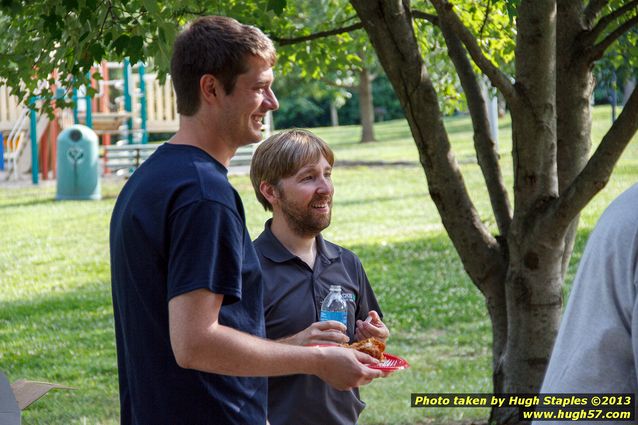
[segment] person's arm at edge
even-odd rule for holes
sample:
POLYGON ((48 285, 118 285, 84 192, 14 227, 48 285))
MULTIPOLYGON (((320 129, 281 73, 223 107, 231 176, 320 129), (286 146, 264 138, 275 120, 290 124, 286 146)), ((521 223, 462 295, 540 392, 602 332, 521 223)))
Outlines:
POLYGON ((169 322, 171 343, 176 360, 180 367, 214 373, 239 376, 277 376, 293 374, 307 374, 316 375, 336 388, 343 390, 367 384, 373 379, 382 376, 381 372, 367 367, 364 363, 375 363, 374 359, 362 353, 337 347, 300 347, 283 344, 259 338, 219 324, 218 315, 222 305, 223 295, 215 294, 205 289, 199 289, 172 298, 169 302, 169 322))

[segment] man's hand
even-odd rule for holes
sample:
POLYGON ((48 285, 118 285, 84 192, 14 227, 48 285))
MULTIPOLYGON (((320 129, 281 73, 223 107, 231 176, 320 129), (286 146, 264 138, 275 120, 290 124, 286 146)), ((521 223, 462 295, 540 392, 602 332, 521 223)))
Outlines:
POLYGON ((357 320, 356 324, 355 339, 358 341, 373 337, 384 342, 384 344, 389 336, 389 330, 381 320, 377 312, 373 310, 368 312, 368 317, 365 321, 357 320))
POLYGON ((288 337, 283 338, 277 341, 283 343, 304 346, 308 345, 331 344, 339 344, 346 343, 350 340, 346 334, 346 328, 341 322, 334 321, 313 322, 309 327, 298 333, 288 337))
POLYGON ((379 361, 364 353, 359 352, 355 350, 341 347, 321 347, 319 348, 324 356, 321 369, 317 375, 323 380, 338 390, 343 391, 369 384, 374 379, 383 376, 383 372, 379 370, 370 368, 366 365, 377 364, 379 361))

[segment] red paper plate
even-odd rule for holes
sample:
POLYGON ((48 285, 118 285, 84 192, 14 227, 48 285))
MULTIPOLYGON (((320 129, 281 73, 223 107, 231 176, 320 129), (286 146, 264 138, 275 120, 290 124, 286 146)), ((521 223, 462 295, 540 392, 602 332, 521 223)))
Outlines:
POLYGON ((384 353, 385 360, 379 364, 373 365, 369 365, 368 367, 388 372, 391 371, 395 371, 405 369, 410 367, 409 363, 404 359, 398 356, 392 355, 393 354, 384 353))
MULTIPOLYGON (((372 365, 368 365, 368 367, 379 370, 389 372, 396 371, 409 368, 410 366, 407 360, 395 355, 384 353, 384 361, 377 364, 372 365)), ((340 345, 328 344, 312 344, 306 346, 310 347, 337 347, 340 345)))

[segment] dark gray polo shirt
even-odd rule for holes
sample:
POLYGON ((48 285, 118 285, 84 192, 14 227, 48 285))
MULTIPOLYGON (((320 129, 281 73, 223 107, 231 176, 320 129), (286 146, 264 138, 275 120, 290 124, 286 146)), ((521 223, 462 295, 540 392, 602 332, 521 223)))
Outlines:
MULTIPOLYGON (((300 332, 319 319, 321 303, 329 292, 329 285, 341 285, 342 293, 348 304, 348 335, 353 341, 355 320, 364 320, 371 309, 381 314, 379 306, 359 258, 350 251, 324 240, 321 235, 317 236, 317 257, 313 269, 286 249, 270 231, 270 220, 266 223, 264 231, 254 242, 263 271, 264 289, 264 308, 267 336, 271 339, 279 339, 300 332)), ((358 390, 348 391, 338 391, 317 377, 309 375, 293 375, 282 377, 269 378, 268 417, 271 425, 289 425, 293 424, 314 425, 333 425, 355 424, 365 405, 359 398, 358 390)))

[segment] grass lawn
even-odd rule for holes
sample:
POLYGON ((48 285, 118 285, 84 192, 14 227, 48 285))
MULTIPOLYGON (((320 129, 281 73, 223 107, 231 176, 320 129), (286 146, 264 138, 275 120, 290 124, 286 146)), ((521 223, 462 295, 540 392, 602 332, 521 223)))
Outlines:
MULTIPOLYGON (((417 153, 406 123, 402 120, 377 124, 378 143, 357 144, 360 130, 357 126, 315 129, 332 145, 338 161, 401 161, 409 164, 398 166, 336 166, 333 176, 336 188, 333 223, 324 236, 359 253, 382 306, 392 334, 387 351, 407 358, 413 367, 363 388, 362 395, 368 406, 360 420, 360 425, 454 423, 485 420, 487 409, 410 409, 411 392, 491 392, 490 324, 480 293, 472 285, 443 229, 438 214, 428 195, 423 171, 417 163, 417 153)), ((55 188, 51 185, 34 188, 0 187, 0 368, 12 381, 22 378, 57 382, 78 388, 73 391, 54 391, 25 411, 23 424, 118 424, 117 376, 112 315, 108 250, 108 224, 112 208, 122 182, 108 181, 103 184, 102 201, 54 202, 55 188)), ((583 212, 576 250, 568 278, 570 282, 588 234, 608 202, 638 180, 638 147, 630 145, 608 186, 583 212)), ((468 117, 455 117, 445 120, 469 190, 484 220, 494 228, 483 180, 473 155, 471 125, 468 117)), ((247 176, 234 176, 230 179, 243 197, 252 237, 257 237, 267 216, 255 199, 247 176)), ((508 118, 501 121, 500 149, 504 175, 511 188, 511 144, 508 118)), ((610 122, 610 109, 598 108, 595 114, 594 141, 599 140, 610 122)))

